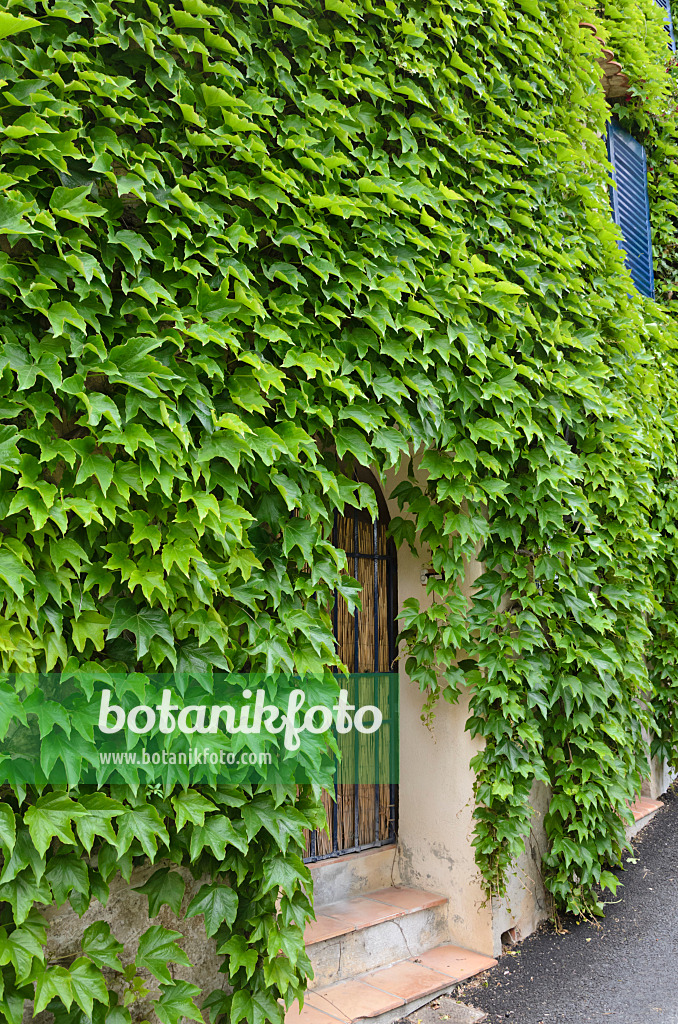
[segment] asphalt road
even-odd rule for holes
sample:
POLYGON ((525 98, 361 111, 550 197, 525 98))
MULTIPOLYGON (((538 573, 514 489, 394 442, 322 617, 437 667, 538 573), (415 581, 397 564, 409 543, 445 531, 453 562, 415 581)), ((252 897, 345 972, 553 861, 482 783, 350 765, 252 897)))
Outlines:
POLYGON ((551 926, 545 926, 514 949, 517 955, 502 955, 497 966, 483 976, 481 981, 456 994, 456 998, 488 1012, 487 1024, 678 1024, 678 795, 669 793, 664 799, 665 805, 633 841, 636 863, 627 863, 616 896, 606 893, 606 916, 599 925, 564 921, 565 934, 556 934, 551 926))

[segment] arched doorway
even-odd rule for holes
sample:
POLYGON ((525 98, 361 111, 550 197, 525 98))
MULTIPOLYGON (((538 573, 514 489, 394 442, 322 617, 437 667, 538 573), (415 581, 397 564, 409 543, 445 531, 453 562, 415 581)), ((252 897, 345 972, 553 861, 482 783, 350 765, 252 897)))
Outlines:
POLYGON ((378 505, 377 519, 357 510, 341 515, 334 513, 333 544, 347 552, 348 572, 362 584, 361 609, 351 612, 345 600, 336 594, 332 611, 334 631, 340 656, 352 675, 348 686, 350 703, 356 706, 375 704, 386 712, 383 727, 376 736, 361 736, 356 732, 339 738, 342 760, 335 777, 334 793, 323 796, 328 820, 328 832, 314 831, 307 836, 306 860, 310 862, 395 843, 397 835, 398 787, 386 767, 398 762, 397 682, 396 671, 397 557, 394 543, 387 535, 389 513, 379 485, 371 473, 362 470, 355 477, 373 487, 378 505))

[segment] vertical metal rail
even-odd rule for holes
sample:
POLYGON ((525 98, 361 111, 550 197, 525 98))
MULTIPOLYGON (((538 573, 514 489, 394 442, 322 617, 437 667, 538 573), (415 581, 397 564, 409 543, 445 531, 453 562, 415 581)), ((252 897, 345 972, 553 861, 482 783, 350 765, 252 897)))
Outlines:
MULTIPOLYGON (((385 552, 386 556, 387 618, 388 642, 388 672, 392 672, 397 655, 396 645, 395 622, 396 596, 394 592, 396 579, 395 568, 394 545, 392 540, 387 540, 385 552)), ((393 781, 396 766, 395 759, 399 754, 399 746, 394 743, 393 726, 392 728, 389 749, 390 780, 389 793, 389 840, 394 841, 396 834, 398 811, 397 801, 398 797, 398 787, 393 781)), ((394 696, 390 691, 389 685, 389 716, 393 719, 393 710, 394 696)), ((400 699, 397 693, 395 699, 400 699)))

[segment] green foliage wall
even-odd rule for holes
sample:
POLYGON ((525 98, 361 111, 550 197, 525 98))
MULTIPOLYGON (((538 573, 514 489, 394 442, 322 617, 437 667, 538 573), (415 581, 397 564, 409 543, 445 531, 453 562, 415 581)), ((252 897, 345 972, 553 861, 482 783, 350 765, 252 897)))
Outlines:
MULTIPOLYGON (((620 61, 632 71, 630 96, 613 105, 613 111, 625 127, 644 143, 647 155, 656 292, 658 300, 666 311, 675 316, 678 278, 678 205, 675 200, 678 150, 678 58, 665 48, 665 38, 653 31, 640 31, 639 17, 656 18, 658 8, 653 4, 643 7, 626 3, 605 9, 605 17, 614 17, 620 61), (640 38, 647 41, 647 51, 639 66, 632 62, 640 38)), ((658 539, 652 566, 654 609, 650 622, 652 636, 648 652, 650 675, 653 684, 651 704, 654 717, 652 752, 676 766, 676 711, 678 704, 675 669, 678 653, 675 628, 677 610, 675 586, 677 565, 675 559, 675 488, 676 468, 672 456, 667 453, 666 462, 657 473, 657 504, 652 523, 658 539)), ((667 426, 673 429, 674 403, 672 380, 669 376, 662 389, 662 413, 667 426)), ((671 365, 675 346, 670 334, 664 337, 661 365, 671 365)))
MULTIPOLYGON (((327 606, 334 588, 350 599, 356 591, 328 534, 333 510, 374 502, 368 487, 351 482, 352 460, 384 470, 420 450, 426 483, 402 483, 397 496, 413 519, 394 522, 396 540, 429 547, 438 573, 431 609, 408 603, 403 620, 408 672, 432 708, 439 695, 453 701, 462 681, 475 687, 469 728, 486 742, 477 759, 476 857, 489 889, 501 892, 505 870, 530 825, 527 795, 535 778, 553 786, 546 878, 559 906, 583 913, 598 908, 597 883, 614 887, 627 810, 645 763, 648 614, 656 610, 654 555, 671 534, 659 520, 674 457, 673 326, 661 310, 634 295, 609 214, 603 131, 606 113, 591 34, 577 27, 590 8, 551 0, 408 2, 385 0, 216 4, 143 0, 25 2, 0 15, 2 96, 0 230, 1 435, 0 650, 4 672, 62 673, 61 712, 46 704, 41 677, 3 684, 3 725, 25 713, 78 757, 78 737, 92 728, 85 707, 112 672, 133 670, 142 695, 151 672, 220 668, 319 671, 335 657, 327 606), (481 547, 486 569, 470 613, 455 587, 465 559, 481 547), (455 664, 461 646, 472 660, 455 664)), ((13 788, 0 806, 3 1014, 14 1024, 32 993, 62 1021, 128 1021, 146 971, 163 983, 156 1011, 165 1024, 196 1017, 197 988, 168 976, 166 961, 183 962, 176 935, 152 925, 125 974, 130 1006, 117 1005, 100 973, 131 959, 104 927, 83 937, 82 957, 69 964, 45 964, 39 904, 69 900, 79 913, 120 872, 162 856, 212 878, 190 909, 216 938, 235 992, 207 999, 213 1016, 272 1022, 304 987, 308 966, 301 939, 311 880, 300 859, 304 829, 319 822, 318 793, 243 789, 148 791, 131 784, 98 794, 13 788)), ((181 899, 179 876, 160 874, 149 888, 151 912, 181 899)))

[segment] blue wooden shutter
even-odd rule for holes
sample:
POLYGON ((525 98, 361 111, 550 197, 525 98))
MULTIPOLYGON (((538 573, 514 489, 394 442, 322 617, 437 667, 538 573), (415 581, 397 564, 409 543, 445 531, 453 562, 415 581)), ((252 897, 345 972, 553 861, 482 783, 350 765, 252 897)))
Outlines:
POLYGON ((641 144, 621 128, 615 120, 608 125, 608 155, 613 168, 613 180, 617 186, 611 189, 613 219, 621 228, 623 239, 621 245, 626 253, 626 262, 638 291, 648 297, 654 298, 654 283, 645 149, 641 144))
POLYGON ((656 0, 656 2, 663 10, 665 17, 665 26, 670 38, 670 43, 671 49, 675 52, 676 47, 671 12, 670 0, 656 0))

